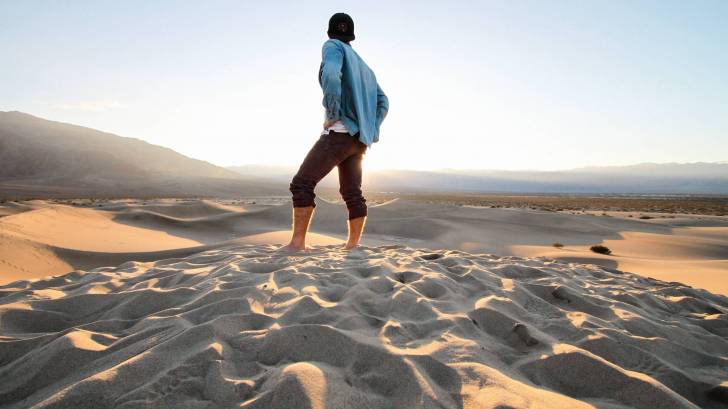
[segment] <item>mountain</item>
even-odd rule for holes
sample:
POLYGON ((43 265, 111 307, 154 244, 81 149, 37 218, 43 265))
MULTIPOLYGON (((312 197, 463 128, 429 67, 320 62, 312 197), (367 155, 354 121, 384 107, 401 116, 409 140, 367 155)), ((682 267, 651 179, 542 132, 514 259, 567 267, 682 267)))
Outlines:
POLYGON ((253 177, 255 176, 278 182, 289 182, 297 170, 296 168, 287 166, 277 165, 259 165, 247 164, 249 165, 234 166, 230 166, 225 169, 227 169, 243 176, 253 177))
MULTIPOLYGON (((124 137, 84 127, 42 119, 25 113, 0 111, 0 199, 67 197, 178 197, 200 196, 231 197, 266 195, 287 195, 287 186, 296 169, 284 166, 252 165, 224 168, 179 154, 171 149, 147 143, 138 139, 124 137)), ((591 167, 560 171, 445 170, 429 171, 409 171, 399 170, 366 172, 364 184, 368 190, 410 192, 532 193, 675 194, 728 194, 728 162, 711 163, 646 163, 629 166, 591 167)), ((322 186, 337 186, 336 171, 322 182, 322 186)))
MULTIPOLYGON (((425 192, 430 191, 485 193, 541 193, 580 194, 698 194, 721 195, 728 194, 728 162, 712 163, 646 163, 628 166, 590 167, 559 171, 509 171, 487 170, 454 170, 450 169, 431 171, 388 170, 366 172, 364 178, 364 185, 368 190, 410 192, 425 192)), ((289 180, 295 169, 289 168, 247 165, 230 169, 247 176, 256 175, 281 183, 289 180)), ((329 176, 322 182, 324 186, 334 186, 337 178, 329 176)))
POLYGON ((514 191, 535 193, 539 192, 552 193, 614 193, 639 194, 728 194, 728 164, 718 163, 644 163, 628 166, 590 167, 559 171, 443 171, 452 179, 447 182, 472 190, 514 191))
POLYGON ((284 190, 259 182, 253 177, 246 178, 235 172, 200 160, 190 158, 167 148, 147 143, 138 139, 124 137, 79 126, 47 120, 19 112, 0 112, 0 198, 55 197, 82 197, 210 196, 233 196, 280 193, 284 190))

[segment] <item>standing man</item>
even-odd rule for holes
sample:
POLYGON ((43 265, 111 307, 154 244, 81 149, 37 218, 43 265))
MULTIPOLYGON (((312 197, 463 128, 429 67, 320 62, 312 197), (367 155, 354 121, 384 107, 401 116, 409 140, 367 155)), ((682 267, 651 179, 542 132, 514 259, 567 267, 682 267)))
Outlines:
POLYGON ((323 45, 321 66, 319 72, 319 81, 324 95, 325 119, 321 136, 308 153, 290 185, 293 202, 293 237, 285 250, 305 250, 305 238, 315 206, 314 188, 334 167, 338 167, 340 191, 348 210, 348 240, 344 247, 348 250, 357 246, 363 231, 367 214, 367 206, 361 190, 363 156, 367 148, 379 140, 379 128, 388 111, 388 99, 378 84, 374 73, 353 49, 349 43, 355 39, 353 18, 344 13, 336 13, 330 19, 327 33, 329 38, 323 45))

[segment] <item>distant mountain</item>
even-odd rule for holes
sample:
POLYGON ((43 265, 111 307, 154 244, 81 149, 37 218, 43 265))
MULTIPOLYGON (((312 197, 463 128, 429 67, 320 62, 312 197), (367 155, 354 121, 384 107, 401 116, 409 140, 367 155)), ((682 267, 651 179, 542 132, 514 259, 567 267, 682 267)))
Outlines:
MULTIPOLYGON (((79 126, 46 120, 19 112, 0 112, 0 199, 67 197, 174 197, 197 196, 233 197, 259 195, 287 195, 287 186, 297 168, 282 166, 252 165, 224 168, 180 154, 170 149, 132 138, 123 137, 79 126)), ((714 194, 728 194, 728 162, 712 163, 660 164, 646 163, 630 166, 594 167, 557 171, 440 170, 436 171, 377 171, 365 173, 365 188, 371 190, 409 192, 539 193, 714 194)), ((336 175, 334 171, 321 185, 332 187, 337 185, 336 175)))
POLYGON ((453 178, 449 181, 467 189, 498 191, 578 193, 677 194, 728 194, 728 164, 718 163, 645 163, 629 166, 590 167, 561 171, 446 171, 442 172, 453 178))
POLYGON ((80 126, 46 120, 19 112, 0 112, 0 198, 107 196, 238 196, 242 195, 280 193, 284 190, 257 181, 253 178, 246 178, 235 172, 200 160, 190 158, 167 148, 147 143, 138 139, 123 137, 80 126))
MULTIPOLYGON (((366 172, 364 183, 368 190, 411 192, 436 191, 486 193, 553 193, 576 194, 699 194, 722 195, 728 194, 728 162, 713 163, 669 163, 661 164, 647 163, 628 166, 600 167, 591 167, 560 171, 522 171, 466 170, 410 171, 402 170, 366 172)), ((295 172, 295 168, 272 167, 274 168, 250 166, 229 168, 247 176, 256 176, 279 182, 287 182, 295 172)), ((336 177, 329 177, 322 183, 328 187, 336 184, 336 177)))
POLYGON ((227 169, 243 176, 264 178, 268 180, 279 182, 290 182, 291 177, 296 173, 297 169, 293 167, 276 165, 243 165, 239 166, 230 166, 225 169, 227 169))

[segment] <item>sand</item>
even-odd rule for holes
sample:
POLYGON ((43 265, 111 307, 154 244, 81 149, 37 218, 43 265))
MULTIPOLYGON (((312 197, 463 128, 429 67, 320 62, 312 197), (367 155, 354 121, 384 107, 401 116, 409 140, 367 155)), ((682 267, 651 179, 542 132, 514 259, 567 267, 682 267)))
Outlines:
POLYGON ((552 246, 513 246, 512 253, 524 256, 597 263, 616 263, 615 267, 624 271, 638 272, 643 275, 667 281, 678 281, 694 287, 707 288, 714 292, 728 295, 728 227, 690 227, 688 228, 675 228, 671 234, 660 234, 637 232, 622 232, 619 239, 605 240, 601 243, 613 251, 611 255, 600 255, 590 251, 589 246, 566 246, 559 249, 552 246))
POLYGON ((274 245, 230 245, 184 257, 150 262, 134 262, 51 278, 16 282, 0 287, 0 403, 7 408, 575 408, 717 408, 728 403, 725 382, 728 377, 728 297, 592 265, 449 251, 430 251, 395 245, 363 248, 347 254, 336 245, 314 246, 312 252, 281 254, 274 245))
POLYGON ((59 205, 54 205, 18 214, 0 219, 0 223, 3 233, 32 241, 41 242, 52 246, 98 252, 127 251, 125 252, 149 251, 198 246, 200 242, 171 235, 159 230, 147 229, 116 223, 112 220, 113 214, 90 209, 59 205))
MULTIPOLYGON (((129 200, 105 203, 98 207, 80 207, 41 201, 19 203, 13 202, 0 206, 0 285, 21 279, 37 278, 82 269, 86 270, 101 266, 116 265, 132 260, 156 261, 163 258, 184 256, 231 243, 281 244, 290 238, 287 231, 271 229, 285 227, 284 218, 291 211, 280 206, 251 206, 247 208, 222 204, 204 200, 169 200, 139 201, 129 200), (266 220, 272 212, 277 224, 266 220), (261 209, 268 209, 259 215, 261 209)), ((311 232, 309 239, 310 244, 326 245, 339 242, 340 238, 311 232)))
MULTIPOLYGON (((444 250, 455 249, 469 252, 550 258, 574 262, 591 263, 669 281, 674 281, 728 295, 728 217, 689 215, 652 214, 653 219, 641 220, 638 213, 608 212, 609 216, 501 208, 496 209, 394 200, 371 207, 364 244, 372 246, 395 244, 444 250), (612 255, 604 256, 591 252, 588 247, 595 244, 605 245, 614 251, 612 255), (564 249, 556 249, 551 245, 556 242, 564 244, 564 249)), ((154 261, 162 258, 179 257, 232 244, 284 244, 287 240, 290 227, 290 209, 288 201, 257 199, 244 203, 224 203, 208 200, 134 200, 97 202, 90 208, 38 201, 0 205, 0 284, 24 278, 35 278, 82 269, 121 264, 126 261, 154 261)), ((319 200, 309 239, 310 244, 327 245, 342 242, 346 236, 346 212, 343 206, 319 200)))

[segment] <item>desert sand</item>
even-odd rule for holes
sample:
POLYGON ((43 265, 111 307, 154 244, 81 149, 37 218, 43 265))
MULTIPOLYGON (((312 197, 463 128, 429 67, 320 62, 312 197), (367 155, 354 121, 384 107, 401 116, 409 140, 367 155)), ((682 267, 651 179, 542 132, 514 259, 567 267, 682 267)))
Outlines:
MULTIPOLYGON (((643 220, 636 214, 613 212, 606 215, 500 208, 484 208, 394 200, 371 207, 364 244, 372 246, 399 244, 415 247, 530 257, 542 257, 574 262, 591 263, 669 281, 674 281, 728 295, 728 217, 716 216, 655 214, 653 219, 643 220), (607 245, 614 252, 606 257, 589 251, 593 244, 607 245), (565 245, 560 250, 551 245, 557 242, 565 245)), ((290 227, 290 206, 288 200, 257 200, 240 203, 224 203, 206 200, 135 200, 100 202, 84 207, 40 201, 4 204, 0 211, 0 284, 23 278, 37 278, 82 269, 116 265, 129 261, 155 261, 163 258, 184 256, 230 244, 282 244, 287 241, 290 227)), ((309 238, 310 244, 325 245, 339 243, 346 237, 344 206, 320 200, 309 238)))
POLYGON ((487 209, 394 201, 371 207, 366 246, 348 253, 339 249, 345 235, 344 206, 320 200, 309 238, 313 251, 289 254, 276 251, 288 238, 290 208, 280 200, 231 202, 170 200, 122 200, 79 206, 42 201, 7 203, 0 208, 0 269, 5 286, 0 286, 0 408, 101 408, 351 408, 719 408, 728 404, 728 298, 705 290, 726 293, 726 220, 721 217, 685 216, 639 220, 622 215, 601 216, 515 209, 487 209), (588 244, 607 244, 615 253, 604 257, 588 251, 588 244), (566 244, 561 250, 550 245, 557 241, 566 244), (642 275, 622 272, 625 267, 642 275))
POLYGON ((728 258, 725 253, 728 246, 728 227, 692 227, 673 229, 673 234, 661 234, 637 232, 622 232, 619 239, 604 240, 603 244, 613 251, 611 255, 601 255, 591 252, 588 246, 568 246, 558 249, 551 246, 514 246, 513 253, 531 257, 536 256, 555 259, 601 263, 616 262, 617 269, 634 272, 667 281, 677 281, 701 288, 708 288, 715 293, 728 294, 728 258))
POLYGON ((727 403, 728 355, 728 297, 592 265, 449 251, 418 250, 399 245, 368 247, 345 253, 338 245, 316 246, 309 253, 281 254, 275 245, 234 245, 150 263, 134 262, 51 278, 18 281, 0 288, 0 403, 7 408, 608 408, 718 408, 727 403))
MULTIPOLYGON (((100 266, 117 265, 130 260, 157 260, 161 258, 192 254, 215 246, 219 246, 240 235, 246 236, 238 241, 244 243, 273 243, 284 242, 287 231, 270 231, 258 223, 247 223, 245 211, 242 207, 228 206, 210 201, 193 201, 159 200, 153 202, 119 201, 97 207, 89 208, 38 201, 19 203, 12 202, 0 208, 6 217, 0 217, 0 284, 20 279, 41 277, 68 272, 77 269, 88 269, 100 266)), ((311 233, 312 244, 332 244, 339 241, 331 237, 311 233)))

